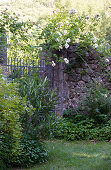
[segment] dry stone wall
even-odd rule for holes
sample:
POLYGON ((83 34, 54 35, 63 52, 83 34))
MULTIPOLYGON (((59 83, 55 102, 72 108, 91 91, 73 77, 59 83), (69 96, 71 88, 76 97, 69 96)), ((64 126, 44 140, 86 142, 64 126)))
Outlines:
POLYGON ((55 68, 54 69, 54 85, 57 89, 59 99, 59 103, 57 106, 57 110, 59 114, 62 114, 65 109, 71 107, 78 107, 80 102, 86 95, 86 90, 88 87, 89 89, 91 84, 95 82, 101 84, 101 86, 105 86, 107 89, 111 91, 111 84, 109 76, 111 75, 104 71, 107 70, 110 74, 111 70, 111 57, 109 58, 109 62, 106 62, 104 57, 96 52, 93 48, 89 47, 88 46, 87 50, 82 47, 78 49, 82 52, 78 56, 77 48, 80 44, 73 44, 75 45, 69 47, 68 49, 64 49, 62 52, 58 52, 58 56, 63 56, 61 57, 66 58, 69 60, 69 64, 65 64, 64 62, 56 64, 55 68), (105 65, 101 66, 100 62, 100 58, 101 58, 103 64, 105 65))

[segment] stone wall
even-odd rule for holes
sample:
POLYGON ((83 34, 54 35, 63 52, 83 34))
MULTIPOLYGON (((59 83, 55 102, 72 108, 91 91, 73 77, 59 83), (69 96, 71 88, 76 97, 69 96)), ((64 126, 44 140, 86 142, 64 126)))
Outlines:
POLYGON ((69 62, 69 64, 65 64, 64 62, 56 64, 55 68, 54 69, 54 85, 57 89, 59 99, 59 103, 57 106, 57 110, 59 114, 62 114, 65 109, 71 107, 76 107, 79 105, 79 101, 85 97, 86 93, 86 88, 90 88, 91 83, 95 83, 94 82, 101 84, 101 85, 106 87, 109 90, 111 90, 111 84, 109 80, 109 77, 105 73, 105 69, 109 70, 110 73, 111 69, 111 57, 109 58, 109 62, 106 62, 103 56, 98 56, 100 55, 92 48, 90 47, 89 46, 87 50, 81 47, 81 52, 82 57, 80 56, 78 56, 77 50, 78 44, 73 44, 75 45, 71 46, 67 49, 63 49, 62 52, 58 52, 58 55, 63 57, 64 58, 68 58, 69 62), (102 68, 99 62, 100 57, 102 57, 101 58, 105 65, 102 68))

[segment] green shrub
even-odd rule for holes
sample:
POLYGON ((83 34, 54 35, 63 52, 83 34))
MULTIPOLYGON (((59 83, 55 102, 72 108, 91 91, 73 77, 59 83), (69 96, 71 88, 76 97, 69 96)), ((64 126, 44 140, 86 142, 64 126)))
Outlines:
POLYGON ((58 129, 55 133, 55 137, 60 138, 65 138, 67 140, 86 140, 86 139, 89 134, 89 130, 93 127, 94 123, 93 125, 93 120, 88 120, 90 121, 86 120, 81 121, 78 123, 74 123, 67 120, 63 119, 64 120, 60 122, 60 125, 58 125, 58 129))
POLYGON ((25 111, 21 117, 23 125, 29 134, 30 131, 36 135, 34 136, 44 137, 49 135, 50 127, 50 123, 52 115, 55 111, 54 112, 56 101, 56 94, 55 90, 51 91, 51 90, 49 87, 49 82, 47 78, 46 78, 43 80, 37 77, 34 77, 34 79, 30 81, 32 82, 24 81, 23 82, 20 93, 21 97, 25 97, 26 95, 27 105, 29 110, 30 111, 26 110, 25 111))
POLYGON ((31 120, 26 121, 24 117, 26 116, 29 118, 28 116, 32 114, 33 116, 34 109, 32 105, 26 101, 26 97, 20 98, 17 91, 18 91, 17 84, 7 82, 1 74, 0 77, 0 126, 0 169, 4 169, 16 167, 25 167, 30 166, 36 163, 46 161, 48 155, 44 145, 40 140, 40 139, 35 136, 34 137, 33 130, 31 133, 31 127, 27 133, 26 129, 30 122, 27 122, 31 120), (25 126, 24 122, 28 124, 25 128, 25 126))
POLYGON ((85 109, 87 110, 87 114, 89 118, 94 119, 96 125, 97 124, 104 124, 108 122, 111 118, 111 110, 110 112, 111 106, 111 98, 109 92, 108 93, 107 89, 103 88, 98 85, 94 85, 91 89, 87 94, 86 99, 85 99, 83 104, 84 108, 85 111, 85 109))
POLYGON ((64 118, 59 119, 56 124, 56 128, 54 129, 53 134, 55 138, 60 138, 73 141, 76 140, 110 140, 111 138, 111 125, 110 120, 104 123, 103 122, 97 123, 95 119, 90 117, 89 115, 85 115, 80 113, 79 109, 77 110, 70 108, 66 110, 65 110, 63 114, 63 116, 64 118))
POLYGON ((63 113, 63 117, 69 121, 73 122, 74 123, 78 123, 79 122, 87 119, 87 116, 86 115, 81 113, 80 108, 73 108, 75 109, 71 108, 66 109, 63 113))
POLYGON ((12 156, 12 159, 10 163, 10 166, 13 167, 28 167, 38 163, 41 163, 46 161, 48 156, 48 151, 47 151, 45 146, 42 142, 38 141, 36 141, 38 140, 33 138, 29 135, 24 135, 24 136, 21 141, 20 144, 19 152, 17 153, 20 153, 13 158, 12 156))
POLYGON ((20 101, 17 93, 17 89, 15 85, 16 84, 8 83, 5 79, 4 81, 4 77, 0 74, 0 157, 2 164, 2 165, 7 166, 7 165, 10 161, 12 156, 16 155, 16 152, 19 147, 19 143, 21 138, 22 133, 21 132, 22 129, 21 126, 19 119, 19 113, 21 112, 22 108, 19 104, 20 101))
POLYGON ((95 127, 94 122, 93 120, 87 120, 81 121, 78 123, 73 123, 63 119, 63 120, 59 121, 57 126, 54 132, 54 137, 56 138, 60 138, 73 141, 76 140, 93 140, 91 139, 96 140, 110 140, 111 138, 111 125, 107 124, 102 127, 101 126, 95 127))

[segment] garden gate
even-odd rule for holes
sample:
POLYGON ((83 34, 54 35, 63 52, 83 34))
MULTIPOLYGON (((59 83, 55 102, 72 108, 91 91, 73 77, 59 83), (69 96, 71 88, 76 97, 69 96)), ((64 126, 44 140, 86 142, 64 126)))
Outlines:
POLYGON ((7 58, 7 62, 5 66, 5 71, 7 74, 8 79, 9 79, 14 82, 18 82, 22 79, 25 78, 26 82, 28 79, 30 83, 32 79, 34 79, 35 75, 37 78, 37 76, 42 79, 44 79, 46 77, 49 79, 50 83, 50 88, 53 89, 54 87, 54 68, 50 65, 46 65, 44 60, 32 60, 17 58, 7 58))

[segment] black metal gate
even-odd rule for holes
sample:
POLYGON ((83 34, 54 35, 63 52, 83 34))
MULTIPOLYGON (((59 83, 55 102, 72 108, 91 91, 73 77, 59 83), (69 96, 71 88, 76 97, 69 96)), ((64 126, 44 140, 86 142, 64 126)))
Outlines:
POLYGON ((11 81, 18 82, 22 79, 28 80, 30 83, 32 79, 34 79, 35 75, 37 78, 37 76, 42 79, 44 79, 46 76, 49 80, 50 82, 50 86, 52 90, 54 87, 54 68, 50 65, 46 65, 44 60, 38 60, 40 59, 32 60, 28 59, 24 60, 26 59, 16 58, 7 58, 7 64, 5 66, 5 72, 7 72, 8 77, 11 81))

